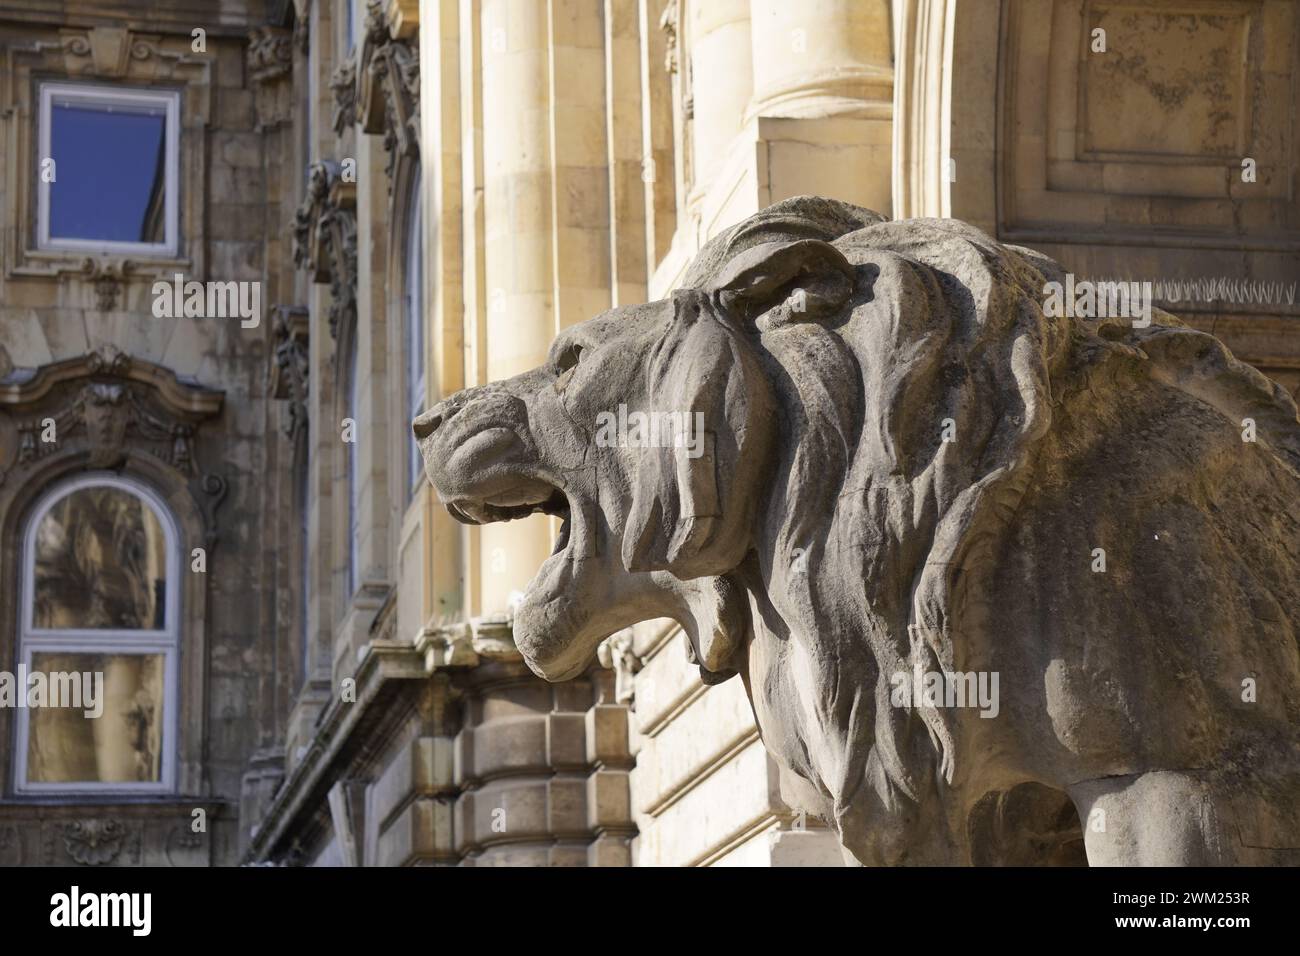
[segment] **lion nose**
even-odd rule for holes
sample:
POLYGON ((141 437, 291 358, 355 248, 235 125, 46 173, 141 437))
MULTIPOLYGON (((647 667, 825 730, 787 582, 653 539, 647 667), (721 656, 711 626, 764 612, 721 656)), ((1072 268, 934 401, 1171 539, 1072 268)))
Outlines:
POLYGON ((455 407, 444 401, 427 410, 418 416, 412 423, 413 432, 417 440, 424 440, 430 436, 448 419, 456 412, 455 407))

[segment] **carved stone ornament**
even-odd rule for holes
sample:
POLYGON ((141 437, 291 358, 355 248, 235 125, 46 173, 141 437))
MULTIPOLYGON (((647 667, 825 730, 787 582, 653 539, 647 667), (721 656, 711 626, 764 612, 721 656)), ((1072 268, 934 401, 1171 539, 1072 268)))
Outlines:
POLYGON ((383 133, 389 188, 391 192, 395 162, 400 155, 417 160, 419 151, 419 63, 418 48, 412 39, 396 39, 391 35, 386 1, 370 0, 366 13, 364 35, 358 60, 356 102, 359 123, 367 134, 383 133))
POLYGON ((270 392, 274 398, 288 402, 289 414, 284 433, 292 440, 306 435, 310 360, 309 351, 309 316, 306 307, 278 305, 273 310, 273 327, 274 337, 273 364, 270 371, 270 392))
POLYGON ((635 696, 635 676, 641 668, 642 662, 635 652, 633 631, 628 627, 606 638, 598 647, 597 658, 602 667, 615 671, 615 701, 620 704, 632 704, 635 696))
POLYGON ((302 204, 296 212, 293 225, 295 262, 298 267, 306 269, 315 283, 330 283, 331 303, 328 318, 331 336, 337 338, 340 328, 350 327, 356 312, 357 248, 355 184, 342 181, 340 164, 332 161, 314 163, 309 172, 307 193, 302 204))
POLYGON ((89 29, 66 28, 61 31, 61 39, 53 43, 42 41, 34 49, 44 49, 56 46, 61 49, 64 57, 64 71, 71 75, 81 75, 89 72, 102 77, 120 77, 128 74, 133 61, 148 61, 156 59, 164 62, 168 68, 200 64, 206 59, 206 55, 193 53, 187 41, 182 48, 167 48, 162 34, 143 34, 121 27, 100 26, 89 29))
POLYGON ((112 311, 116 308, 126 274, 131 270, 131 261, 124 259, 109 259, 86 257, 81 260, 81 276, 93 284, 96 310, 105 312, 112 311))
POLYGON ((263 82, 287 75, 292 69, 293 58, 292 35, 290 30, 278 27, 262 26, 253 29, 249 35, 248 60, 249 75, 254 81, 263 82))
POLYGON ((561 331, 546 367, 452 395, 414 422, 431 481, 454 517, 473 524, 541 512, 564 518, 555 553, 543 563, 514 613, 513 641, 533 671, 557 682, 584 672, 609 634, 640 621, 670 616, 681 624, 700 668, 713 682, 743 671, 764 743, 782 769, 782 793, 835 828, 849 861, 875 865, 1074 860, 1100 864, 1300 863, 1300 757, 1294 734, 1300 707, 1300 424, 1295 403, 1280 386, 1233 357, 1220 341, 1153 307, 1143 318, 1080 318, 1049 303, 1066 278, 1058 263, 953 220, 894 221, 838 201, 799 196, 773 205, 708 242, 669 299, 607 314, 561 331), (998 842, 998 810, 1014 807, 1021 830, 1045 836, 1018 844, 998 842))
POLYGON ((110 863, 118 857, 128 836, 127 828, 117 820, 92 818, 65 824, 62 831, 63 843, 68 856, 78 864, 96 866, 110 863))
POLYGON ((264 129, 291 122, 293 110, 293 90, 292 77, 293 55, 293 34, 289 29, 267 26, 254 28, 249 34, 248 59, 248 71, 255 97, 255 105, 259 128, 264 129))
POLYGON ((208 529, 215 534, 215 512, 225 494, 225 479, 203 472, 196 460, 194 441, 198 426, 219 414, 224 394, 183 380, 164 367, 125 354, 112 345, 104 345, 81 357, 57 362, 34 369, 12 369, 0 382, 0 439, 12 430, 13 441, 0 440, 0 485, 12 474, 65 450, 83 454, 85 468, 110 469, 121 467, 132 453, 151 455, 189 481, 213 522, 208 529))
POLYGON ((356 64, 350 60, 339 65, 331 75, 329 82, 334 98, 334 110, 332 127, 337 135, 342 136, 344 131, 357 123, 356 98, 356 64))

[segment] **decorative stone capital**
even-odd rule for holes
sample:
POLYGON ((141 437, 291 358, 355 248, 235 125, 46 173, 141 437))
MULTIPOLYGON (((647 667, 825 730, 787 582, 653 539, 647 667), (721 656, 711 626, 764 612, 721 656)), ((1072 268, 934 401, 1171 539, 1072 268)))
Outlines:
POLYGON ((356 201, 355 184, 342 181, 340 164, 332 161, 321 161, 311 165, 307 193, 295 216, 293 225, 295 265, 308 270, 315 283, 330 283, 332 300, 329 312, 329 324, 332 337, 337 338, 341 326, 347 327, 355 316, 356 303, 357 253, 356 201))
POLYGON ((386 170, 391 191, 394 167, 399 156, 417 160, 419 152, 419 47, 413 37, 398 38, 392 31, 390 0, 370 0, 367 7, 364 34, 357 65, 355 101, 358 121, 366 133, 383 135, 387 155, 386 170))

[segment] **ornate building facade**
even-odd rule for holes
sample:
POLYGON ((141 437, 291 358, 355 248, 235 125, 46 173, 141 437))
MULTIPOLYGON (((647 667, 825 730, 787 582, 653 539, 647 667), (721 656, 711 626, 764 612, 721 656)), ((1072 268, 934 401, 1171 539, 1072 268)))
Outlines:
POLYGON ((1056 258, 1083 278, 1160 282, 1166 306, 1299 395, 1300 166, 1294 105, 1300 97, 1300 12, 1287 0, 1118 3, 1064 0, 172 0, 0 3, 0 672, 60 666, 106 673, 106 714, 89 729, 41 710, 0 709, 0 865, 839 865, 831 832, 787 808, 791 782, 763 749, 741 681, 704 684, 675 623, 651 622, 614 635, 579 679, 548 685, 523 666, 510 634, 516 596, 551 550, 556 518, 468 528, 451 520, 424 479, 409 422, 443 396, 540 365, 556 332, 611 307, 667 296, 705 241, 760 208, 801 193, 841 198, 895 217, 956 217, 1056 258), (213 307, 213 284, 256 292, 257 314, 213 307))

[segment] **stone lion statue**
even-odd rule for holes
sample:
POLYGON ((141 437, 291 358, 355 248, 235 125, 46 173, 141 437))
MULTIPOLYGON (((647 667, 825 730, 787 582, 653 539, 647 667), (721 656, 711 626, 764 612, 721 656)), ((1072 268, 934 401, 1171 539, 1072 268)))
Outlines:
POLYGON ((1153 322, 1065 317, 1044 305, 1048 283, 1065 281, 1057 263, 952 220, 893 221, 845 203, 800 196, 762 211, 707 243, 670 299, 614 309, 560 333, 543 368, 451 396, 414 421, 430 479, 453 516, 468 523, 509 520, 540 512, 563 517, 562 532, 515 614, 514 639, 534 672, 561 681, 588 668, 601 640, 634 622, 666 616, 681 622, 704 681, 744 680, 766 746, 781 765, 786 798, 836 828, 848 861, 871 865, 1033 863, 1225 864, 1300 862, 1300 425, 1292 398, 1218 342, 1156 309, 1153 322))

